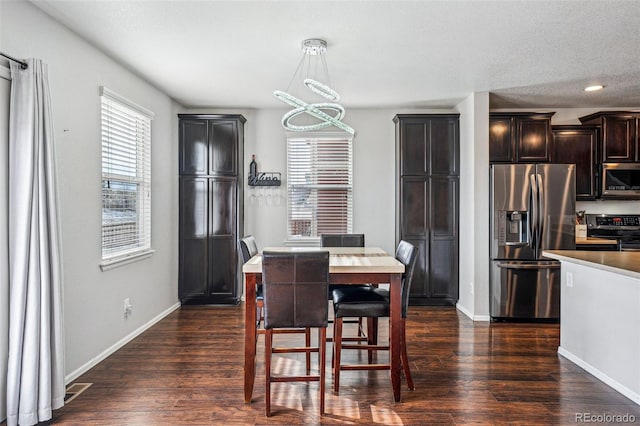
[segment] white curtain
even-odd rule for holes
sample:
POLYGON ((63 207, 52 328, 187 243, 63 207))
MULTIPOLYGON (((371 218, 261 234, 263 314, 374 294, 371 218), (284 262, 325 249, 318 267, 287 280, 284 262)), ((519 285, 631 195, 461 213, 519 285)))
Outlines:
POLYGON ((52 409, 63 407, 65 394, 64 379, 64 362, 60 238, 57 200, 53 125, 49 91, 47 66, 39 60, 29 59, 27 69, 21 69, 19 64, 11 63, 12 82, 10 107, 9 150, 9 251, 10 271, 9 346, 7 381, 7 425, 32 425, 52 418, 52 409))

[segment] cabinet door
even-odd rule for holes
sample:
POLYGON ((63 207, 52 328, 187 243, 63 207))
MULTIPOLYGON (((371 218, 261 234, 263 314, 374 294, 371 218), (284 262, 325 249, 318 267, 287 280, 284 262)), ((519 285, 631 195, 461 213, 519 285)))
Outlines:
POLYGON ((237 131, 237 121, 233 120, 213 120, 209 122, 209 174, 214 175, 226 175, 237 176, 238 129, 237 131))
POLYGON ((431 154, 429 157, 431 164, 430 169, 432 175, 455 175, 459 174, 459 152, 458 154, 459 145, 455 142, 459 140, 458 133, 458 119, 453 120, 449 118, 434 118, 429 121, 429 131, 428 138, 430 142, 430 150, 431 154))
POLYGON ((603 119, 603 162, 634 162, 637 158, 636 125, 636 118, 632 116, 605 116, 603 119))
POLYGON ((181 177, 179 191, 180 204, 179 220, 179 299, 183 302, 193 298, 204 297, 207 293, 207 285, 208 257, 207 253, 208 233, 207 225, 208 221, 207 213, 208 209, 208 178, 201 178, 181 177))
POLYGON ((423 119, 404 119, 400 121, 400 173, 402 176, 415 175, 423 175, 429 172, 428 168, 429 156, 428 123, 423 119))
POLYGON ((428 258, 429 220, 428 216, 429 212, 429 182, 428 177, 424 176, 401 177, 401 203, 399 207, 401 215, 400 224, 401 222, 400 238, 408 241, 418 247, 419 251, 414 270, 413 280, 410 289, 410 293, 411 297, 419 297, 423 298, 428 296, 428 258))
POLYGON ((208 150, 207 121, 195 119, 192 120, 180 119, 179 150, 179 173, 182 175, 206 175, 208 170, 208 150))
POLYGON ((210 214, 209 225, 209 246, 208 259, 209 267, 208 294, 212 296, 234 298, 236 291, 236 278, 237 262, 236 243, 237 239, 236 228, 236 196, 237 178, 209 178, 209 194, 210 198, 209 210, 210 214))
POLYGON ((582 126, 554 126, 553 131, 552 154, 552 162, 559 164, 576 164, 576 198, 579 200, 590 200, 595 199, 598 194, 597 150, 598 136, 598 129, 594 127, 582 126))
POLYGON ((513 133, 512 117, 497 117, 490 117, 489 124, 489 150, 490 162, 503 162, 510 163, 515 161, 514 148, 515 135, 513 133))
POLYGON ((550 150, 551 130, 550 119, 547 118, 539 119, 516 118, 517 133, 516 146, 516 161, 521 163, 534 162, 550 162, 550 150))
POLYGON ((458 296, 458 199, 459 178, 455 176, 445 177, 433 176, 430 180, 431 205, 435 207, 431 210, 430 238, 429 279, 429 297, 456 301, 458 296))

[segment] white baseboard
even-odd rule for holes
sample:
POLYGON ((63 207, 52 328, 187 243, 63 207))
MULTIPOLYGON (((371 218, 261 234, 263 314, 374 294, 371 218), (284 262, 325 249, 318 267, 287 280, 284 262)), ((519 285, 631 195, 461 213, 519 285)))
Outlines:
POLYGON ((491 320, 489 315, 475 315, 471 313, 468 309, 459 303, 456 303, 456 309, 463 313, 465 315, 473 321, 483 321, 487 322, 491 320))
POLYGON ((466 307, 462 305, 458 302, 457 304, 456 302, 456 309, 461 312, 465 315, 470 319, 473 320, 473 315, 466 307))
POLYGON ((112 354, 139 335, 181 306, 182 305, 178 302, 159 314, 143 325, 126 336, 79 368, 69 374, 65 378, 65 383, 68 384, 89 370, 112 354))
POLYGON ((640 394, 626 387, 591 365, 572 353, 561 347, 558 347, 558 354, 569 360, 580 367, 623 395, 630 399, 637 404, 640 405, 640 394))

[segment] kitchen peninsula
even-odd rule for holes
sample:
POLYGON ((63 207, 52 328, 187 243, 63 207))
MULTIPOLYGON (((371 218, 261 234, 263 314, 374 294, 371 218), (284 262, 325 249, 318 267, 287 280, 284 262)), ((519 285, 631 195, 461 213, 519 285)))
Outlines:
POLYGON ((640 405, 640 364, 638 360, 640 356, 640 252, 631 252, 552 250, 543 252, 543 256, 559 260, 561 264, 560 346, 558 353, 592 374, 636 403, 640 405))

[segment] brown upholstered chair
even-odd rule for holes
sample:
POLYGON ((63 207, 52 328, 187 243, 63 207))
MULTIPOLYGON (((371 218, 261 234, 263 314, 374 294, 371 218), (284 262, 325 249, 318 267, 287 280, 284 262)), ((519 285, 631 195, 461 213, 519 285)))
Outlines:
POLYGON ((365 238, 364 234, 321 234, 321 243, 322 247, 365 247, 365 238))
POLYGON ((326 337, 326 329, 328 321, 328 307, 327 300, 329 277, 329 253, 324 251, 286 252, 274 252, 264 251, 262 261, 262 274, 264 305, 266 393, 266 415, 271 416, 271 382, 284 382, 319 381, 320 414, 324 415, 325 387, 326 337), (311 376, 308 370, 306 376, 273 376, 271 372, 271 354, 284 352, 304 352, 309 356, 311 352, 319 352, 319 373, 311 376), (305 347, 293 348, 273 348, 273 333, 277 328, 319 328, 318 347, 311 347, 308 341, 305 347))
MULTIPOLYGON (((248 235, 238 241, 242 257, 243 264, 250 260, 254 256, 259 253, 257 243, 254 237, 250 235, 248 235)), ((256 296, 257 322, 256 320, 257 335, 264 334, 264 328, 261 328, 260 325, 264 318, 264 301, 262 289, 262 284, 257 284, 256 289, 256 296)), ((311 332, 309 328, 290 328, 286 329, 279 329, 275 332, 278 334, 292 333, 297 334, 305 333, 305 344, 309 347, 311 340, 311 332)), ((311 366, 311 358, 309 352, 306 357, 306 362, 307 374, 309 374, 311 366)))
MULTIPOLYGON (((374 364, 358 365, 341 365, 341 353, 343 349, 389 350, 389 345, 356 345, 343 343, 342 332, 343 318, 360 316, 374 318, 389 317, 390 309, 390 297, 389 290, 377 288, 357 288, 343 287, 333 291, 334 325, 333 343, 334 347, 334 370, 333 374, 334 392, 339 392, 340 370, 383 370, 390 369, 390 364, 374 364)), ((414 387, 408 362, 405 333, 405 322, 407 314, 410 287, 418 251, 416 247, 404 240, 399 243, 394 257, 405 265, 405 271, 402 278, 402 310, 401 341, 401 361, 408 388, 413 391, 414 387)), ((378 330, 368 330, 369 335, 378 330)))

